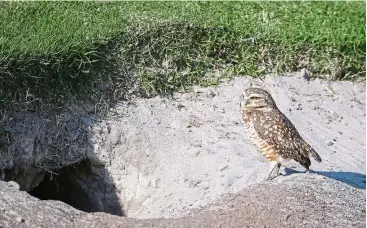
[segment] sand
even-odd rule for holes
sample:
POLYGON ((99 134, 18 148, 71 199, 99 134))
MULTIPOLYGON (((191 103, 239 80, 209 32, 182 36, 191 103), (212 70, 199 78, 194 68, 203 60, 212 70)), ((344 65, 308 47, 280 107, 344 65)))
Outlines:
MULTIPOLYGON (((91 127, 90 149, 89 156, 105 164, 111 180, 115 184, 118 198, 127 217, 136 218, 168 218, 184 216, 192 209, 199 209, 222 198, 224 194, 245 191, 250 186, 262 182, 269 164, 248 140, 240 117, 239 102, 242 91, 252 85, 266 89, 272 94, 280 110, 291 120, 302 136, 320 155, 323 160, 320 164, 312 160, 311 171, 316 174, 339 181, 359 189, 365 189, 366 153, 366 131, 365 83, 339 82, 331 82, 318 79, 307 81, 298 74, 292 74, 288 76, 266 76, 263 81, 246 77, 238 77, 214 87, 196 89, 189 93, 177 93, 171 98, 156 97, 149 99, 140 98, 117 104, 108 117, 91 127)), ((294 161, 283 164, 281 171, 284 175, 271 181, 277 182, 297 172, 304 172, 304 168, 294 161)))

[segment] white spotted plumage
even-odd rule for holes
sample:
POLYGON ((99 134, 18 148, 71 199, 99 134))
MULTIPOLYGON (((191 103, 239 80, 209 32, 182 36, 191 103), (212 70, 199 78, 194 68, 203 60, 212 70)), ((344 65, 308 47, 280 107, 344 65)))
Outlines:
POLYGON ((240 104, 241 108, 242 118, 245 125, 245 130, 250 140, 257 148, 271 163, 267 177, 269 180, 273 171, 277 169, 276 173, 278 174, 281 162, 286 159, 293 159, 297 161, 308 170, 311 163, 309 157, 310 154, 316 161, 321 162, 321 158, 304 139, 300 136, 298 132, 291 122, 279 110, 270 94, 265 90, 258 88, 250 88, 245 91, 240 104))

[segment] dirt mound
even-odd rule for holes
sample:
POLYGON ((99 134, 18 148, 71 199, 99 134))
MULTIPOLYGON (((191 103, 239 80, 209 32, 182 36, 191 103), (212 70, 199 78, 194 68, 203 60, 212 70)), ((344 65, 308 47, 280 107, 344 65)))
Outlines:
MULTIPOLYGON (((20 188, 41 199, 60 200, 86 212, 103 212, 135 218, 175 218, 187 215, 190 210, 202 208, 220 198, 223 193, 235 194, 262 180, 268 167, 268 163, 247 140, 243 125, 240 120, 239 101, 243 90, 252 84, 266 89, 272 94, 279 108, 294 124, 301 134, 321 156, 323 160, 320 164, 313 161, 311 168, 313 173, 337 180, 356 188, 365 189, 366 132, 365 83, 333 82, 317 79, 308 81, 296 74, 292 74, 286 77, 268 76, 262 80, 245 77, 239 77, 217 86, 206 88, 199 88, 189 93, 177 93, 171 98, 156 97, 151 99, 139 98, 117 104, 103 120, 90 113, 88 105, 75 105, 59 115, 27 112, 16 114, 8 128, 14 133, 9 139, 5 137, 7 145, 0 143, 0 180, 19 182, 20 188)), ((280 171, 287 175, 305 171, 300 165, 291 161, 280 171)))
MULTIPOLYGON (((273 96, 279 108, 294 124, 301 134, 321 156, 323 160, 320 164, 312 160, 311 169, 318 174, 341 181, 355 187, 365 189, 365 163, 366 157, 365 148, 365 84, 348 82, 332 82, 318 79, 309 81, 295 75, 287 77, 269 76, 263 80, 241 77, 211 88, 200 88, 190 93, 176 94, 170 99, 157 97, 150 99, 138 99, 116 105, 109 117, 91 128, 91 142, 93 149, 89 156, 105 164, 105 168, 119 191, 116 194, 120 201, 126 216, 140 218, 178 217, 186 214, 190 209, 203 207, 219 198, 221 194, 238 192, 250 185, 257 183, 263 179, 269 164, 247 139, 239 112, 239 100, 243 90, 251 85, 267 89, 273 96)), ((296 162, 284 163, 283 173, 304 172, 303 168, 296 162)))
POLYGON ((134 219, 115 216, 103 213, 87 213, 79 211, 61 202, 53 201, 41 201, 17 189, 17 184, 10 182, 0 182, 0 228, 17 227, 89 227, 196 227, 307 227, 365 227, 365 199, 365 191, 316 174, 295 174, 290 176, 277 178, 273 181, 263 182, 247 188, 238 194, 224 196, 217 203, 206 207, 200 211, 191 211, 188 216, 174 219, 134 219))

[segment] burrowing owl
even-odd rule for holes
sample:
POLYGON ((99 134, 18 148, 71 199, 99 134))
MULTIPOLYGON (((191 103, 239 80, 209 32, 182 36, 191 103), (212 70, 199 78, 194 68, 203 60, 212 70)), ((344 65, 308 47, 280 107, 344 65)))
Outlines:
POLYGON ((246 132, 250 140, 267 159, 271 162, 269 170, 265 179, 269 180, 274 170, 276 170, 276 175, 278 175, 281 164, 282 161, 292 159, 298 162, 308 170, 311 163, 309 156, 310 154, 317 162, 321 162, 321 159, 317 152, 301 137, 295 127, 277 107, 271 95, 265 90, 258 88, 249 88, 244 91, 240 104, 242 117, 245 126, 246 132))

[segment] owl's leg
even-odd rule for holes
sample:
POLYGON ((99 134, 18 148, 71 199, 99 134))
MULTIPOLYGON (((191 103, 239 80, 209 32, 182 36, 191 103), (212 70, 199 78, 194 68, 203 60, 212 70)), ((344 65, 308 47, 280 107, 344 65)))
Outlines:
POLYGON ((280 169, 281 165, 282 164, 278 162, 276 167, 275 170, 276 176, 280 175, 279 174, 280 169))
POLYGON ((276 161, 271 161, 267 175, 266 180, 270 180, 271 175, 276 168, 279 167, 280 167, 280 163, 279 163, 276 161))

